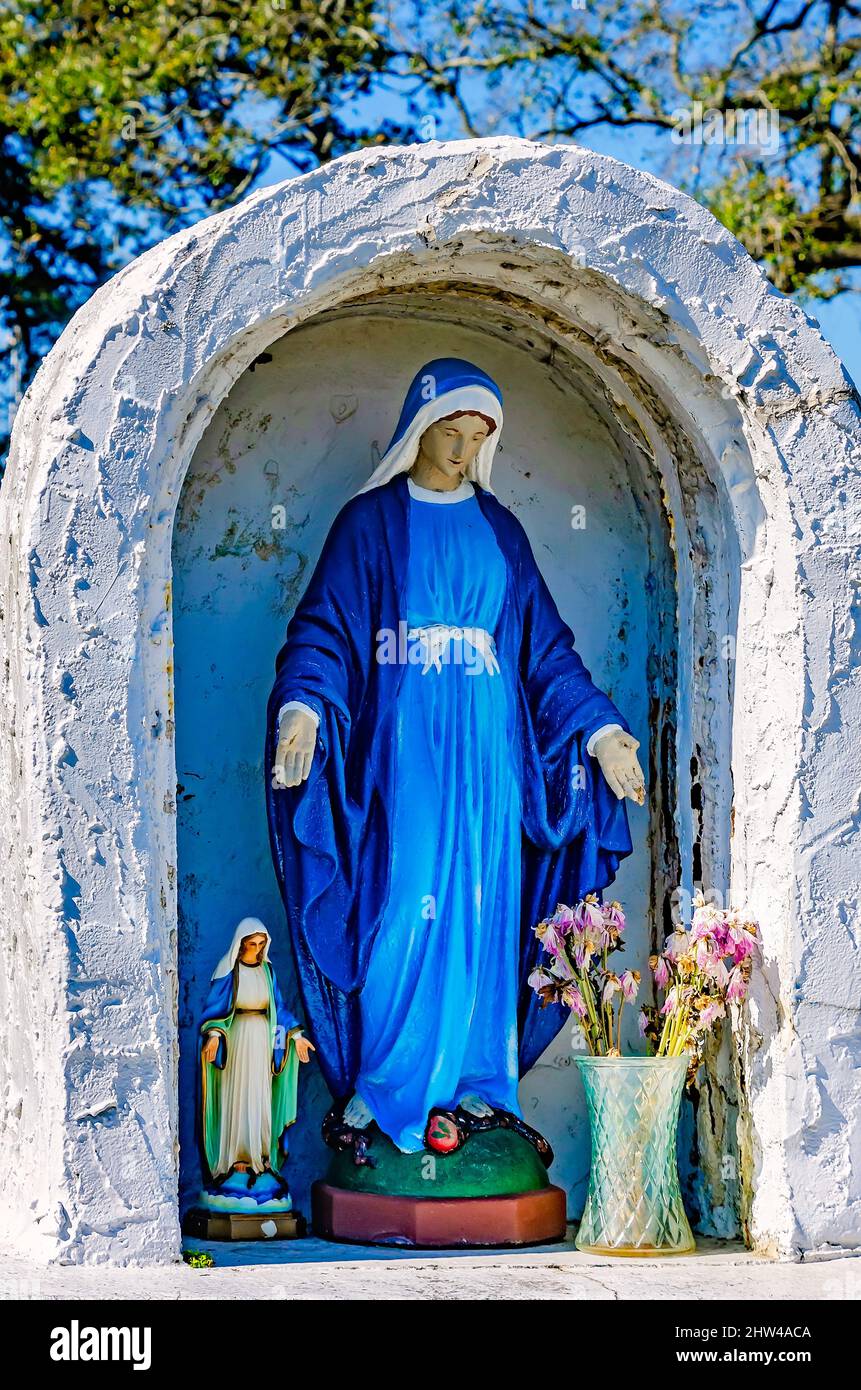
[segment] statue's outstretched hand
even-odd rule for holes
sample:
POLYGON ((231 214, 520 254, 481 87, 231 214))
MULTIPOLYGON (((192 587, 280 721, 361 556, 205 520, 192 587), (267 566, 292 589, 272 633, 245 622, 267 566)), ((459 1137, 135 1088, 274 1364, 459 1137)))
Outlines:
POLYGON ((304 711, 294 709, 286 712, 282 718, 272 774, 272 785, 275 789, 299 785, 307 779, 311 768, 317 735, 316 721, 304 711))
POLYGON ((205 1041, 202 1052, 203 1060, 214 1065, 217 1056, 220 1039, 218 1033, 210 1033, 205 1041))
POLYGON ((300 1062, 307 1063, 310 1059, 311 1053, 316 1051, 314 1045, 300 1032, 293 1035, 293 1042, 300 1062))
POLYGON ((612 730, 597 741, 593 753, 610 788, 620 800, 627 796, 641 806, 645 798, 645 784, 644 775, 636 754, 639 743, 633 736, 621 730, 612 730))

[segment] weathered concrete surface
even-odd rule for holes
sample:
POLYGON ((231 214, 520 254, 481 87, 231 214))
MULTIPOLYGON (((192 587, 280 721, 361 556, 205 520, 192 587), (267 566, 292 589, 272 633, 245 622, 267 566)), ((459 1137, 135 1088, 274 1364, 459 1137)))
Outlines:
POLYGON ((697 1256, 658 1260, 603 1259, 577 1252, 571 1239, 562 1245, 519 1252, 418 1254, 363 1250, 310 1239, 285 1246, 251 1244, 194 1246, 214 1253, 216 1268, 195 1271, 183 1264, 144 1268, 38 1267, 19 1257, 0 1255, 0 1298, 99 1300, 417 1300, 689 1300, 741 1302, 752 1299, 820 1301, 861 1299, 861 1257, 848 1257, 824 1263, 780 1264, 747 1252, 742 1247, 706 1241, 697 1256))
POLYGON ((496 139, 363 152, 260 194, 152 250, 89 300, 49 356, 20 409, 0 505, 0 1162, 4 1230, 47 1258, 73 1262, 175 1259, 177 1251, 177 875, 171 588, 171 531, 184 477, 201 434, 238 378, 275 340, 311 319, 413 294, 433 318, 467 297, 490 333, 507 334, 500 310, 521 327, 525 353, 583 383, 662 494, 675 574, 678 663, 674 708, 660 710, 661 843, 670 848, 653 881, 652 917, 659 928, 670 888, 700 879, 708 889, 751 905, 764 925, 765 968, 737 1030, 733 1066, 741 1101, 738 1149, 727 1066, 716 1064, 699 1125, 716 1207, 740 1208, 751 1240, 788 1255, 856 1246, 861 1206, 859 847, 861 839, 860 453, 857 395, 811 320, 771 289, 737 242, 694 202, 657 180, 590 151, 496 139))

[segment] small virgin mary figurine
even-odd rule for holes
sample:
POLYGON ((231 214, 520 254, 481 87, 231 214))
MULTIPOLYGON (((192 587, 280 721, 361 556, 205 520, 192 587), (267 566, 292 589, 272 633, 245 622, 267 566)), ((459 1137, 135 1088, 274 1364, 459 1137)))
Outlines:
POLYGON ((624 797, 643 803, 644 785, 631 732, 618 708, 591 680, 543 579, 521 523, 492 495, 491 464, 503 423, 501 389, 482 369, 449 357, 427 363, 411 382, 391 444, 370 480, 336 517, 310 582, 288 628, 269 705, 266 765, 270 837, 292 935, 305 1009, 313 1024, 324 1073, 348 1126, 368 1132, 373 1120, 402 1153, 420 1153, 435 1136, 434 1115, 442 1112, 482 1124, 520 1120, 516 1085, 565 1021, 555 1005, 541 1012, 528 980, 540 947, 531 928, 556 907, 607 887, 631 847, 624 797))
POLYGON ((313 1046, 302 1034, 299 1022, 286 1008, 269 958, 270 938, 267 928, 256 918, 243 918, 236 928, 230 946, 214 970, 201 1021, 201 1136, 208 1199, 205 1204, 211 1210, 259 1211, 263 1205, 283 1211, 290 1210, 289 1188, 283 1172, 287 1155, 286 1132, 297 1116, 297 1066, 308 1059, 313 1046))

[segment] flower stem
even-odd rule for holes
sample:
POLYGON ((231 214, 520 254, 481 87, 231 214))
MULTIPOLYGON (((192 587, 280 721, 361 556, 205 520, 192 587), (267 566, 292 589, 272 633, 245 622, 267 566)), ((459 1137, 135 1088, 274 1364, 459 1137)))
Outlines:
MULTIPOLYGON (((598 1020, 594 999, 586 971, 581 971, 579 977, 581 990, 589 1015, 597 1034, 601 1033, 601 1026, 598 1020)), ((591 1038, 586 1035, 592 1055, 599 1055, 592 1043, 591 1038)))

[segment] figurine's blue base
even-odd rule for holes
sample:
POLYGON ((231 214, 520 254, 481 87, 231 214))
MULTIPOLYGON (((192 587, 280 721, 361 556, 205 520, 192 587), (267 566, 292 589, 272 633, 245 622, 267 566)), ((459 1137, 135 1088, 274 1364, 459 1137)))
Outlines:
POLYGON ((292 1198, 271 1174, 265 1173, 256 1176, 252 1173, 237 1172, 232 1174, 221 1184, 204 1188, 196 1204, 197 1208, 204 1211, 239 1214, 287 1213, 292 1210, 292 1198))

